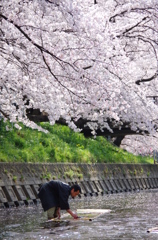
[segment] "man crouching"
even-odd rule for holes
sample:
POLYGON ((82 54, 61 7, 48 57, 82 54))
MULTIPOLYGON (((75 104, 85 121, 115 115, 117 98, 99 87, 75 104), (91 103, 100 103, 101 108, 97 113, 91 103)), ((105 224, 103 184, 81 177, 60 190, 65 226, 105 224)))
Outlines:
POLYGON ((44 211, 47 211, 48 220, 52 219, 53 218, 60 218, 60 208, 61 210, 65 210, 75 219, 79 218, 78 217, 76 214, 71 211, 69 206, 68 199, 70 195, 73 199, 81 193, 81 189, 79 185, 78 184, 74 184, 74 185, 70 187, 69 185, 65 183, 60 181, 56 181, 52 180, 47 183, 45 183, 41 186, 40 186, 38 195, 41 201, 44 211))

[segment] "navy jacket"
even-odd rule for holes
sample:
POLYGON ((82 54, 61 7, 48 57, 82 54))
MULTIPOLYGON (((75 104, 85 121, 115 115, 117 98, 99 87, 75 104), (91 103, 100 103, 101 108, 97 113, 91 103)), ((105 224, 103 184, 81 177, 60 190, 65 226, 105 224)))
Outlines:
POLYGON ((45 183, 39 188, 39 192, 38 195, 41 201, 44 211, 46 211, 51 208, 54 207, 59 207, 64 210, 70 209, 69 208, 68 200, 70 193, 71 187, 67 184, 60 181, 54 181, 52 180, 51 182, 45 183))

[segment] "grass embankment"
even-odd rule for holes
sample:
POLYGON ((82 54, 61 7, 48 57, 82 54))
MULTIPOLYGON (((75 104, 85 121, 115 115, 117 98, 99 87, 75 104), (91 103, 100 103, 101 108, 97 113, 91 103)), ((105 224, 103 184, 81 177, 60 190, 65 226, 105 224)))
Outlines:
POLYGON ((22 127, 22 131, 15 128, 9 123, 4 123, 2 120, 0 123, 0 162, 39 162, 43 163, 47 162, 49 163, 58 162, 89 163, 102 163, 100 162, 109 163, 153 163, 153 159, 149 157, 135 156, 119 148, 114 146, 107 141, 104 137, 96 137, 95 139, 89 138, 85 138, 83 134, 74 132, 67 127, 68 126, 56 125, 52 126, 48 123, 40 123, 41 126, 49 131, 47 134, 39 131, 28 128, 20 124, 22 127), (6 131, 6 126, 9 126, 10 131, 6 131))

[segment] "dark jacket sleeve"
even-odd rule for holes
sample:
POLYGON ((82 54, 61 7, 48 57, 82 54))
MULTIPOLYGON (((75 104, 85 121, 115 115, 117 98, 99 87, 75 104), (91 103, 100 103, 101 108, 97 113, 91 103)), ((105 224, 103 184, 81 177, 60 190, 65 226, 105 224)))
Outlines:
POLYGON ((69 205, 68 201, 70 193, 70 187, 69 185, 62 182, 60 182, 58 186, 59 192, 59 204, 60 208, 64 210, 65 208, 66 210, 70 208, 69 205))

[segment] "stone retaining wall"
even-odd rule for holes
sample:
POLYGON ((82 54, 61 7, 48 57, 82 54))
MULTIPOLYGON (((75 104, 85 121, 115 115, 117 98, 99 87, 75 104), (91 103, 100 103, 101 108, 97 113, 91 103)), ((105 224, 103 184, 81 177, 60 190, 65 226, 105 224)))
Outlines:
POLYGON ((54 164, 38 164, 16 163, 0 163, 0 207, 6 208, 8 207, 24 205, 33 204, 40 202, 37 195, 39 186, 40 184, 48 181, 53 179, 56 180, 61 180, 71 185, 77 183, 81 186, 82 192, 81 197, 92 196, 96 196, 100 194, 104 194, 133 191, 158 188, 158 165, 144 164, 64 164, 60 163, 54 164))

